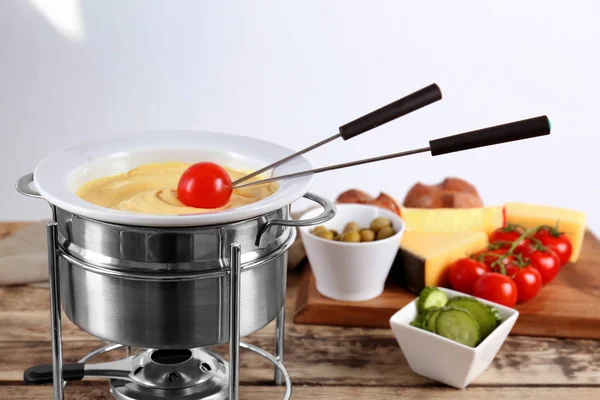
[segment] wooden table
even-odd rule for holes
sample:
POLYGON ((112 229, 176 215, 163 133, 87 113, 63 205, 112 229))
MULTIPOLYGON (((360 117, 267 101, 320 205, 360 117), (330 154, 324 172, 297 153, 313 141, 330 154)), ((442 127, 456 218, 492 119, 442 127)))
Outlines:
MULTIPOLYGON (((293 399, 396 399, 401 398, 481 400, 502 398, 506 400, 528 398, 569 400, 600 399, 600 341, 521 337, 509 337, 489 369, 468 388, 461 391, 447 387, 412 373, 390 330, 298 325, 293 324, 292 317, 300 274, 294 272, 289 275, 287 302, 287 330, 285 352, 285 362, 293 381, 293 399)), ((48 289, 25 286, 0 288, 0 399, 51 399, 51 386, 25 386, 22 382, 22 372, 31 365, 51 362, 48 289)), ((273 371, 268 362, 242 349, 241 399, 281 399, 282 388, 271 385, 273 371)), ((80 330, 63 317, 63 337, 65 361, 72 362, 102 345, 101 341, 80 330)), ((106 380, 87 380, 66 386, 65 399, 90 400, 111 399, 106 380)), ((272 351, 274 339, 274 326, 272 324, 244 340, 272 351)), ((0 224, 0 238, 23 226, 19 223, 0 224)), ((103 359, 115 359, 123 356, 119 350, 103 359)))

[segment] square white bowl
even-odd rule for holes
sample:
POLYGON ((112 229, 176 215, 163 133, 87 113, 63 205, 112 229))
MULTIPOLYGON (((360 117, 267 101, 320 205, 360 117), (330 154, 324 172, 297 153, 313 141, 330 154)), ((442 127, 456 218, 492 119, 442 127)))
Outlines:
POLYGON ((449 289, 439 288, 450 298, 458 296, 473 297, 485 304, 495 307, 503 318, 499 326, 474 348, 464 345, 428 331, 411 326, 410 322, 417 318, 417 298, 397 312, 391 317, 390 322, 391 327, 410 367, 415 373, 459 389, 465 388, 488 368, 517 320, 519 314, 517 310, 449 289))

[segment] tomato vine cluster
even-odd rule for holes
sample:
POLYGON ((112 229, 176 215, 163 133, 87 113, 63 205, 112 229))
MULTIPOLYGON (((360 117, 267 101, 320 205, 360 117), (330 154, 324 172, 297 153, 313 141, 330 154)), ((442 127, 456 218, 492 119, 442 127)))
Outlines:
POLYGON ((452 287, 456 290, 507 306, 514 307, 517 302, 524 302, 531 299, 537 295, 542 286, 550 282, 555 278, 559 271, 570 259, 572 252, 572 245, 568 237, 554 227, 543 225, 535 228, 527 229, 519 225, 511 224, 496 230, 490 236, 490 244, 487 249, 458 260, 449 268, 449 280, 452 287))

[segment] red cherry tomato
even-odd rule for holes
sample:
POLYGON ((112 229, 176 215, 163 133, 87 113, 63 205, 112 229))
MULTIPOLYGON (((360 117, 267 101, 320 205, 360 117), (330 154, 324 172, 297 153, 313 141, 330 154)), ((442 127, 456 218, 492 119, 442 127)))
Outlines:
POLYGON ((517 246, 517 247, 513 253, 520 254, 523 259, 528 259, 531 254, 535 251, 536 251, 536 247, 533 245, 531 241, 530 241, 526 244, 528 245, 521 246, 517 246))
POLYGON ((529 258, 532 267, 536 268, 540 272, 542 279, 543 284, 546 284, 550 282, 555 278, 558 273, 561 266, 561 262, 559 257, 554 250, 550 249, 545 250, 547 251, 536 251, 531 254, 529 258))
POLYGON ((187 206, 199 208, 218 208, 224 206, 230 199, 232 192, 232 182, 230 177, 226 170, 219 165, 209 162, 199 162, 189 167, 182 175, 178 184, 177 193, 179 200, 187 206))
MULTIPOLYGON (((503 243, 501 248, 509 248, 511 245, 513 243, 521 237, 523 233, 522 229, 510 227, 498 228, 492 233, 489 238, 489 242, 492 244, 500 242, 503 243)), ((515 252, 519 252, 520 249, 529 247, 531 244, 531 239, 525 238, 515 247, 515 252)))
POLYGON ((559 257, 561 262, 561 266, 564 266, 569 260, 572 254, 573 249, 572 244, 570 240, 565 234, 558 231, 554 229, 542 228, 536 233, 535 237, 540 240, 543 245, 553 249, 557 253, 559 257))
POLYGON ((488 265, 470 258, 463 258, 456 261, 449 269, 449 280, 452 287, 456 290, 464 293, 471 294, 473 289, 473 287, 478 278, 489 271, 488 265))
POLYGON ((537 269, 528 266, 520 270, 515 274, 513 279, 516 285, 518 294, 518 302, 524 302, 536 296, 542 286, 542 277, 540 273, 537 269))
MULTIPOLYGON (((513 278, 521 269, 515 262, 513 257, 512 256, 508 256, 504 261, 508 260, 508 262, 505 262, 504 265, 505 275, 511 278, 513 278)), ((491 269, 492 272, 501 273, 502 273, 502 269, 499 265, 495 264, 491 269)))
MULTIPOLYGON (((474 253, 471 257, 489 266, 491 266, 494 262, 498 260, 498 258, 506 253, 507 248, 500 248, 493 250, 485 250, 474 253)), ((507 263, 506 259, 504 262, 507 263)))
POLYGON ((517 287, 514 281, 507 276, 497 273, 491 272, 485 274, 478 279, 473 288, 473 295, 508 307, 514 307, 517 301, 518 296, 517 291, 517 287))
POLYGON ((490 234, 489 241, 490 243, 499 242, 513 242, 521 236, 522 232, 515 230, 507 230, 507 228, 499 228, 490 234))
POLYGON ((501 273, 502 269, 500 263, 504 265, 507 275, 512 276, 519 268, 514 256, 509 255, 502 259, 502 261, 498 262, 501 256, 507 253, 508 248, 502 248, 498 249, 481 251, 475 254, 471 257, 484 263, 490 268, 492 272, 496 272, 501 273))
MULTIPOLYGON (((518 269, 517 263, 513 255, 508 255, 500 261, 500 257, 490 258, 488 265, 492 271, 492 272, 496 272, 501 273, 502 268, 501 267, 501 263, 506 269, 515 267, 514 268, 518 269)), ((504 256, 504 255, 508 249, 502 248, 504 249, 499 249, 492 251, 500 256, 504 256)))

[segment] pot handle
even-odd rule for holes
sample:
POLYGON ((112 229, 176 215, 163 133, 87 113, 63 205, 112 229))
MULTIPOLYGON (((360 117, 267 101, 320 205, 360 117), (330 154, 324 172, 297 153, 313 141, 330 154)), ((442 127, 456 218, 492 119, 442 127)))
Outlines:
POLYGON ((284 220, 280 219, 276 220, 268 221, 264 226, 257 237, 256 246, 260 248, 266 248, 268 236, 267 234, 271 227, 276 225, 283 226, 298 227, 316 225, 327 221, 333 218, 336 213, 336 208, 333 202, 323 197, 311 193, 307 193, 302 197, 317 203, 323 208, 323 212, 319 215, 311 219, 295 220, 284 220))
POLYGON ((36 190, 31 188, 31 183, 33 183, 34 177, 34 173, 30 173, 25 175, 18 179, 15 185, 17 191, 21 194, 30 197, 42 199, 43 198, 36 190))

